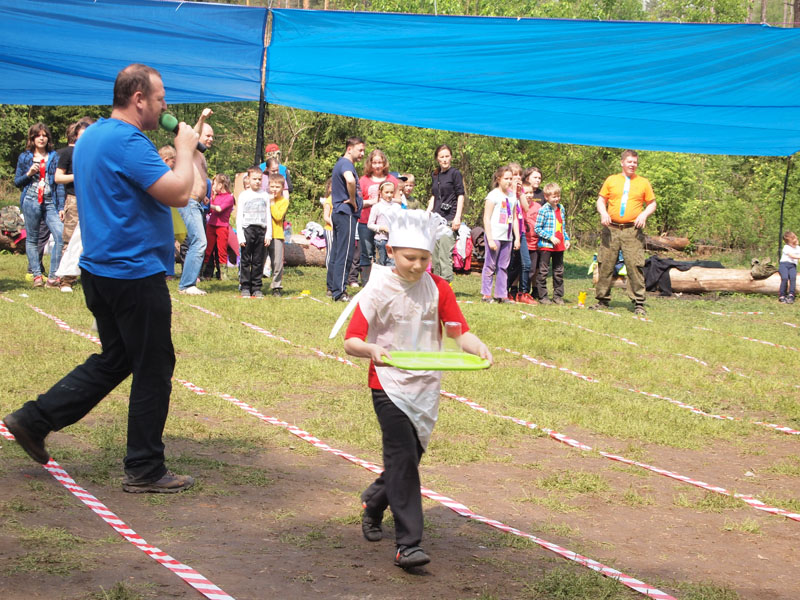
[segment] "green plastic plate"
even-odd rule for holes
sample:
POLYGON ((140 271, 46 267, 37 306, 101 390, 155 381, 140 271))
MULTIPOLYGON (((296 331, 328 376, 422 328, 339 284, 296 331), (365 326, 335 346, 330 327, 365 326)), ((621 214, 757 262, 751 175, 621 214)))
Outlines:
POLYGON ((460 352, 427 352, 405 351, 391 351, 392 358, 384 362, 398 368, 408 370, 428 370, 459 371, 478 370, 490 367, 489 361, 472 354, 460 352))

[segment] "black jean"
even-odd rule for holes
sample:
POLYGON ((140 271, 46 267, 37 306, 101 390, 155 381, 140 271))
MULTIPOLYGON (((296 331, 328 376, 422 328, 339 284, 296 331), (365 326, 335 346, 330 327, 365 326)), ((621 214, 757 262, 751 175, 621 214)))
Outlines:
POLYGON ((423 517, 418 466, 424 451, 419 442, 415 428, 405 413, 394 404, 383 390, 372 390, 374 408, 382 431, 383 447, 383 472, 367 489, 363 494, 367 514, 375 518, 380 518, 389 505, 394 518, 396 541, 397 545, 414 546, 421 542, 423 530, 423 517))
POLYGON ((564 292, 564 283, 563 279, 564 271, 564 252, 538 250, 538 265, 537 286, 539 299, 547 298, 548 294, 547 287, 547 276, 550 270, 550 264, 552 260, 553 298, 563 298, 564 292))
POLYGON ((263 272, 268 248, 264 246, 266 228, 256 225, 250 225, 244 229, 245 245, 240 250, 240 282, 242 290, 251 292, 260 291, 262 286, 263 272))
POLYGON ((19 420, 32 431, 43 436, 77 422, 89 412, 130 374, 132 379, 128 413, 127 450, 124 462, 125 473, 132 479, 145 482, 158 480, 165 474, 163 432, 168 412, 175 358, 171 337, 171 303, 164 273, 140 279, 124 280, 96 276, 83 269, 81 275, 86 302, 97 322, 103 352, 91 356, 34 401, 27 402, 16 414, 19 420))

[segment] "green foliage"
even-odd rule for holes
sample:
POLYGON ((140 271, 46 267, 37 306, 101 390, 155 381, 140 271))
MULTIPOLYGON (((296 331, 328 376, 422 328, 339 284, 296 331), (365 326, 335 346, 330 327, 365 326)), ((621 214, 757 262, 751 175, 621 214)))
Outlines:
MULTIPOLYGON (((442 142, 454 150, 454 166, 462 170, 467 194, 464 218, 469 225, 480 223, 484 197, 490 189, 491 175, 497 167, 510 161, 541 168, 545 180, 561 183, 572 238, 592 242, 600 229, 594 203, 605 176, 618 171, 620 149, 557 144, 537 141, 497 138, 376 122, 331 114, 314 113, 289 107, 269 105, 265 121, 264 143, 275 142, 281 147, 283 161, 291 170, 294 188, 287 219, 299 230, 309 220, 322 221, 321 198, 326 181, 348 135, 359 135, 367 141, 367 151, 380 147, 389 156, 391 171, 411 172, 417 177, 416 197, 425 204, 430 195, 430 174, 434 167, 433 150, 442 142)), ((641 152, 640 173, 652 181, 659 207, 647 225, 649 235, 666 233, 687 236, 694 245, 705 243, 760 253, 775 251, 779 234, 779 212, 787 159, 779 158, 708 156, 658 152, 641 152)), ((436 0, 321 0, 282 2, 281 7, 429 14, 581 19, 732 23, 746 21, 747 4, 735 0, 701 0, 688 4, 679 0, 648 0, 644 5, 638 0, 436 0)), ((60 145, 64 145, 66 125, 82 116, 108 116, 110 107, 44 106, 0 106, 0 204, 17 203, 19 195, 12 181, 17 158, 24 147, 27 128, 40 119, 50 126, 60 145)), ((206 154, 211 174, 222 172, 232 176, 252 165, 261 154, 254 145, 258 124, 258 104, 252 101, 210 105, 215 113, 209 121, 215 130, 215 144, 206 154)), ((787 229, 800 230, 800 172, 794 168, 789 179, 785 216, 787 229)), ((205 105, 187 104, 169 106, 178 119, 193 124, 205 105)), ((149 133, 157 146, 171 142, 170 133, 159 131, 149 133)), ((268 6, 268 0, 249 0, 249 5, 268 6)), ((244 0, 227 2, 245 4, 244 0)))

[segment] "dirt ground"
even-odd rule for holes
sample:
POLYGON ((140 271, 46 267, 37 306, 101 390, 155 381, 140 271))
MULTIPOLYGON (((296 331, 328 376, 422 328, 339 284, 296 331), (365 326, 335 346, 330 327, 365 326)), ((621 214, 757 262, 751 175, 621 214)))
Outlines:
MULTIPOLYGON (((149 543, 199 571, 237 600, 272 598, 401 599, 416 598, 556 598, 554 594, 533 592, 534 585, 553 572, 577 576, 589 572, 543 549, 459 516, 439 504, 425 500, 426 535, 423 545, 432 558, 430 565, 408 574, 392 564, 393 529, 388 525, 384 541, 371 544, 361 537, 357 494, 371 481, 371 473, 331 454, 312 449, 300 439, 246 454, 231 453, 184 439, 167 439, 168 456, 189 456, 200 463, 180 470, 198 477, 197 490, 172 496, 125 495, 118 484, 93 485, 67 456, 61 465, 149 543), (235 467, 235 473, 263 473, 263 479, 235 478, 215 460, 235 467)), ((460 501, 479 514, 496 519, 614 567, 681 598, 680 582, 711 583, 733 589, 742 599, 800 599, 800 523, 743 506, 712 513, 676 505, 675 497, 682 493, 692 502, 705 496, 703 491, 667 478, 576 451, 547 438, 528 436, 493 463, 422 466, 423 485, 460 501), (563 499, 578 510, 564 513, 531 500, 551 495, 532 484, 535 479, 556 469, 600 473, 611 485, 612 492, 563 499), (627 489, 649 498, 651 503, 633 507, 618 500, 627 489), (758 533, 725 530, 742 521, 756 525, 758 533)), ((0 449, 0 596, 5 600, 102 598, 120 581, 144 598, 199 598, 203 596, 123 539, 34 462, 0 449), (63 528, 78 539, 77 543, 33 542, 30 535, 42 526, 63 528), (45 572, 30 571, 31 555, 45 572)), ((760 492, 783 498, 798 497, 797 479, 764 473, 764 467, 797 453, 797 440, 766 431, 737 444, 698 451, 646 448, 643 461, 743 493, 760 492)), ((624 454, 624 443, 577 430, 565 432, 595 447, 624 454)), ((253 419, 254 427, 273 427, 253 419)))

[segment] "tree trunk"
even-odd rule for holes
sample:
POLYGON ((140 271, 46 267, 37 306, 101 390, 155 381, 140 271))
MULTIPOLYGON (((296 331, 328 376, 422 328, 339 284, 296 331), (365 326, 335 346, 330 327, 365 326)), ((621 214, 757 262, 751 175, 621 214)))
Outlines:
POLYGON ((792 19, 794 28, 800 28, 800 0, 794 0, 793 9, 793 15, 792 19))
POLYGON ((300 234, 294 234, 291 239, 292 243, 286 243, 284 246, 284 265, 293 267, 302 266, 311 266, 324 267, 326 251, 310 244, 306 238, 300 234))
POLYGON ((689 239, 685 237, 659 236, 658 237, 646 236, 646 249, 650 250, 661 251, 671 250, 684 251, 689 244, 689 239))
POLYGON ((761 0, 761 21, 759 21, 763 24, 766 23, 767 19, 767 0, 761 0))
MULTIPOLYGON (((729 292, 752 293, 775 295, 779 293, 780 275, 776 273, 766 279, 754 280, 748 270, 693 267, 686 271, 680 271, 676 269, 669 270, 672 292, 693 293, 720 292, 725 291, 729 292)), ((618 278, 614 280, 613 287, 625 288, 627 284, 627 278, 618 278)))

